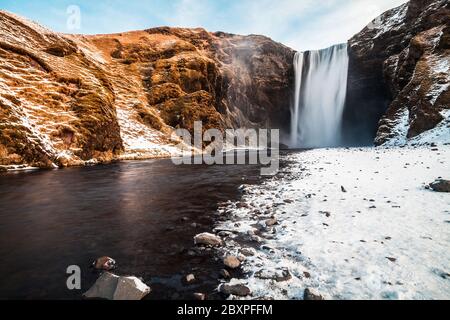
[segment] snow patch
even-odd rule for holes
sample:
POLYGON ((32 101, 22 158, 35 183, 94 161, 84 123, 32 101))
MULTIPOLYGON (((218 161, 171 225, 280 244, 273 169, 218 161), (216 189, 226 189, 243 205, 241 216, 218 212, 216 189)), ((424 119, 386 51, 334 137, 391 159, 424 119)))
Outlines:
POLYGON ((258 186, 242 186, 244 194, 242 200, 247 206, 239 206, 235 203, 229 203, 220 208, 219 212, 231 212, 229 219, 217 226, 217 230, 222 230, 222 236, 227 235, 225 250, 238 253, 241 247, 250 246, 256 248, 256 255, 247 258, 243 264, 244 273, 249 275, 244 281, 253 292, 253 297, 271 297, 277 299, 302 299, 305 288, 315 288, 327 299, 450 299, 449 269, 450 257, 448 249, 450 243, 449 232, 450 198, 448 194, 436 193, 425 189, 426 184, 450 172, 450 147, 444 146, 436 153, 427 148, 383 148, 316 150, 288 155, 283 159, 289 163, 278 176, 258 186), (257 275, 261 269, 270 271, 287 268, 293 278, 283 281, 260 279, 257 275), (278 219, 279 225, 262 229, 259 222, 273 215, 278 219), (260 230, 259 242, 249 240, 256 230, 260 230))

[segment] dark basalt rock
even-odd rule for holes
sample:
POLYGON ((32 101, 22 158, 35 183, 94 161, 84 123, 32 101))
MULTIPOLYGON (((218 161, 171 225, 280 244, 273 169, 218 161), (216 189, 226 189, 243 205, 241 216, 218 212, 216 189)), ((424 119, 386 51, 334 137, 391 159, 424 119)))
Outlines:
POLYGON ((435 127, 444 119, 439 112, 450 107, 450 94, 448 88, 439 93, 435 91, 435 84, 443 85, 450 82, 448 75, 438 73, 439 65, 449 59, 449 35, 450 7, 447 0, 411 0, 410 2, 386 12, 371 23, 349 41, 349 76, 346 108, 344 116, 344 134, 349 144, 371 144, 374 139, 377 145, 382 145, 398 135, 395 128, 406 111, 408 117, 407 138, 409 139, 435 127))
POLYGON ((433 191, 446 193, 450 193, 450 180, 439 179, 434 182, 430 184, 430 187, 433 191))

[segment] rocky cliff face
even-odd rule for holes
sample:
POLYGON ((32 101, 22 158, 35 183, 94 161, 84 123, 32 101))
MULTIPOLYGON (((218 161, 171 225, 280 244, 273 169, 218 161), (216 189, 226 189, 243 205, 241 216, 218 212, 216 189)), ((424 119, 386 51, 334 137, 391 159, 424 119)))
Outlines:
POLYGON ((57 34, 36 24, 6 12, 0 12, 0 165, 27 165, 43 167, 78 165, 122 159, 166 156, 179 152, 174 146, 180 142, 172 139, 173 129, 182 127, 192 131, 194 121, 203 120, 204 128, 277 127, 288 122, 293 78, 292 50, 265 37, 259 36, 240 36, 222 33, 210 33, 202 29, 161 28, 110 35, 85 36, 57 34))
POLYGON ((380 145, 397 145, 439 142, 450 143, 450 3, 445 0, 412 0, 399 7, 388 11, 368 25, 365 29, 350 40, 350 63, 347 107, 345 117, 348 139, 357 136, 366 140, 375 137, 375 144, 380 145))

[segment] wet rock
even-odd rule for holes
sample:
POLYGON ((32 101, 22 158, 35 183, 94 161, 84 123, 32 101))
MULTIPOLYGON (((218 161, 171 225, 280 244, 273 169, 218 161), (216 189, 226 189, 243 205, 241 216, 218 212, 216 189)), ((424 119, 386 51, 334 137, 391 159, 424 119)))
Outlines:
POLYGON ((123 301, 128 300, 134 301, 141 300, 151 292, 151 289, 144 283, 139 279, 135 277, 120 277, 118 281, 117 287, 114 294, 114 300, 119 300, 123 301))
POLYGON ((232 295, 241 297, 245 297, 251 295, 251 291, 247 286, 240 284, 235 285, 221 284, 218 291, 226 295, 232 295))
POLYGON ((436 181, 430 184, 431 189, 436 192, 450 193, 450 180, 438 179, 436 181))
POLYGON ((304 292, 304 300, 309 301, 316 301, 325 300, 322 295, 321 296, 319 292, 314 289, 310 288, 306 288, 304 292))
POLYGON ((92 266, 97 270, 111 271, 115 269, 116 267, 116 261, 109 257, 105 256, 97 259, 93 262, 92 266))
POLYGON ((194 293, 193 296, 194 299, 199 301, 203 301, 206 300, 206 295, 202 293, 194 293))
POLYGON ((185 281, 187 284, 191 284, 191 283, 195 282, 196 279, 194 275, 192 274, 190 274, 185 277, 185 281))
POLYGON ((231 269, 236 269, 240 267, 241 263, 241 261, 235 256, 233 256, 229 255, 224 258, 223 262, 225 266, 231 269))
POLYGON ((223 269, 220 272, 220 276, 224 279, 230 279, 231 277, 230 273, 227 270, 223 269))
POLYGON ((203 234, 199 234, 194 237, 194 241, 195 245, 200 245, 213 246, 218 246, 222 245, 223 242, 222 241, 219 237, 209 233, 201 233, 203 234))
POLYGON ((255 273, 255 277, 260 279, 267 280, 273 280, 277 282, 283 282, 288 281, 293 278, 292 277, 292 276, 288 269, 280 269, 276 270, 271 270, 273 271, 265 270, 261 270, 255 273))

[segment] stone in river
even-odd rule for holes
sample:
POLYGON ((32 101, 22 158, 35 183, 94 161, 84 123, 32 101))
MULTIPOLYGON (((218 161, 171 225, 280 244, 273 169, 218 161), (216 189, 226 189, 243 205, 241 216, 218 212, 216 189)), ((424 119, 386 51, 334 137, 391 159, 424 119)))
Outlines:
POLYGON ((223 269, 220 272, 220 276, 224 279, 230 279, 231 277, 230 273, 227 270, 223 269))
POLYGON ((193 283, 196 279, 194 275, 192 274, 190 274, 186 276, 185 281, 188 284, 193 283))
POLYGON ((115 269, 116 267, 116 261, 110 257, 104 256, 105 257, 101 257, 94 261, 92 265, 95 269, 100 270, 110 271, 115 269))
POLYGON ((241 264, 241 262, 237 257, 229 255, 224 258, 223 262, 225 266, 231 269, 238 269, 241 264))
POLYGON ((195 300, 202 301, 206 300, 206 295, 202 293, 194 293, 193 296, 195 300))
POLYGON ((151 289, 139 279, 135 277, 120 277, 109 272, 105 272, 100 276, 92 287, 83 295, 85 298, 92 299, 117 300, 140 300, 150 293, 151 289))
POLYGON ((105 272, 99 277, 95 283, 87 292, 83 294, 84 297, 90 299, 98 299, 113 300, 115 291, 117 287, 119 278, 120 277, 108 272, 105 272))
POLYGON ((136 277, 120 277, 118 281, 117 287, 115 291, 113 300, 119 300, 126 301, 124 300, 136 301, 141 300, 147 295, 151 292, 151 289, 144 283, 136 277))
POLYGON ((222 241, 221 238, 220 238, 215 235, 208 233, 201 233, 203 234, 199 234, 194 237, 194 243, 197 245, 215 246, 219 246, 222 245, 222 241))

